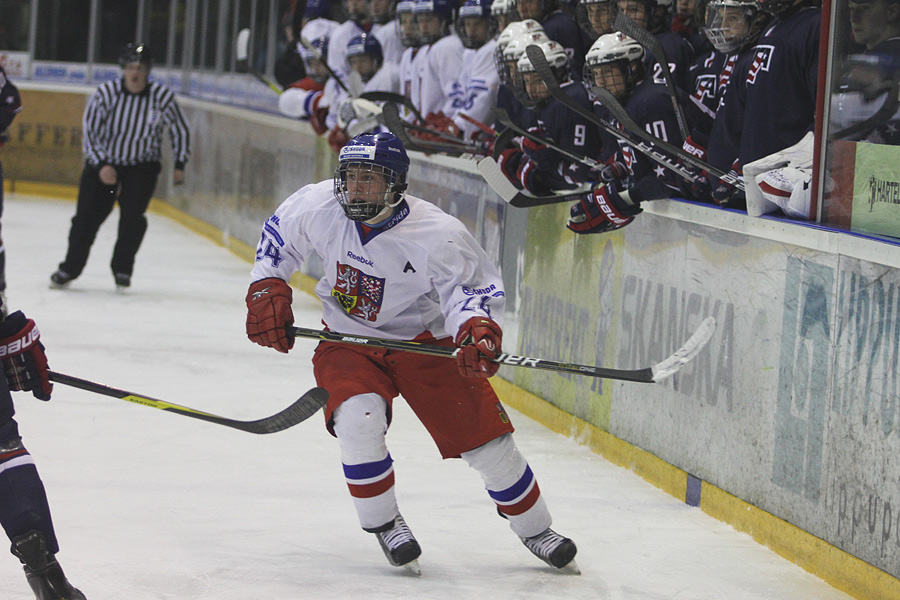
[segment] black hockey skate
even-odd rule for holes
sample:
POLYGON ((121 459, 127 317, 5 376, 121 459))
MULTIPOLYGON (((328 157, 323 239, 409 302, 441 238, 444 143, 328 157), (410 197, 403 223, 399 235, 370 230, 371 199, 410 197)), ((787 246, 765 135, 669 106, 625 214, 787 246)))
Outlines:
POLYGON ((421 574, 418 564, 417 559, 421 554, 421 548, 401 515, 398 514, 393 521, 373 530, 367 530, 375 534, 384 553, 391 565, 404 568, 417 575, 421 574))
POLYGON ((33 591, 37 600, 86 600, 85 595, 69 583, 54 555, 47 551, 43 534, 35 529, 14 539, 11 550, 23 563, 27 580, 33 591))
POLYGON ((577 550, 576 546, 572 540, 562 536, 548 528, 539 535, 527 538, 521 538, 525 546, 536 556, 552 567, 558 569, 581 574, 574 560, 577 550))
POLYGON ((51 283, 50 288, 62 289, 66 288, 75 277, 66 272, 61 270, 58 270, 50 276, 51 283))

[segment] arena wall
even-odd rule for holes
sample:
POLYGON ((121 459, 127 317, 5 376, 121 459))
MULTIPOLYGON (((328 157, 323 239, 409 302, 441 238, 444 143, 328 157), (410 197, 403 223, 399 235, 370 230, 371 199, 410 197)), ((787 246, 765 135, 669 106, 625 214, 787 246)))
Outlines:
MULTIPOLYGON (((715 316, 719 326, 711 343, 689 366, 663 384, 650 386, 504 366, 496 386, 505 401, 635 471, 687 502, 727 521, 857 598, 900 598, 900 352, 900 246, 771 218, 753 219, 738 213, 677 201, 653 202, 633 224, 612 234, 577 237, 565 229, 567 206, 553 206, 524 210, 507 207, 478 176, 471 161, 412 154, 410 193, 433 201, 465 223, 501 267, 510 298, 503 346, 521 355, 625 369, 646 367, 674 352, 707 315, 715 316)), ((156 193, 164 209, 240 253, 251 256, 262 223, 285 197, 308 182, 331 177, 335 155, 306 125, 271 114, 181 98, 192 128, 194 150, 184 187, 173 188, 165 170, 156 193)), ((73 193, 80 171, 80 117, 89 88, 22 85, 24 110, 11 127, 12 140, 2 155, 8 188, 40 184, 73 193)), ((321 264, 307 265, 305 287, 321 273, 321 264)))

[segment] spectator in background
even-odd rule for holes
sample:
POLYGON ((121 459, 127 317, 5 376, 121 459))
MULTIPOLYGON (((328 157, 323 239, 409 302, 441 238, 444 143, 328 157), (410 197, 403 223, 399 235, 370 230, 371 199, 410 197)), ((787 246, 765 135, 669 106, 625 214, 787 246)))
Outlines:
POLYGON ((190 153, 190 129, 172 91, 160 84, 149 80, 152 60, 147 46, 129 44, 119 57, 124 77, 101 85, 89 100, 85 110, 83 124, 83 147, 86 160, 80 181, 76 211, 72 221, 66 258, 51 276, 51 287, 64 288, 81 274, 99 229, 118 201, 120 209, 118 237, 110 264, 117 289, 121 291, 130 286, 135 259, 147 228, 146 211, 153 194, 161 168, 161 146, 164 133, 168 131, 172 144, 174 161, 173 184, 180 185, 184 180, 184 168, 190 153))
MULTIPOLYGON (((8 139, 7 130, 17 113, 23 110, 18 89, 7 77, 2 65, 0 65, 0 149, 8 139)), ((0 312, 4 319, 8 311, 6 293, 7 284, 6 277, 6 258, 5 247, 2 240, 2 232, 0 232, 0 312)), ((2 217, 3 207, 3 176, 2 163, 0 163, 0 217, 2 217)))
MULTIPOLYGON (((19 434, 11 391, 31 391, 38 400, 50 401, 53 386, 50 382, 47 360, 38 330, 33 320, 27 319, 21 311, 16 311, 0 324, 0 347, 5 349, 0 370, 0 523, 12 543, 11 552, 22 562, 27 580, 37 600, 85 600, 85 596, 69 583, 55 556, 59 550, 45 489, 32 457, 25 447, 19 434)), ((9 583, 4 581, 4 589, 8 589, 9 583)))

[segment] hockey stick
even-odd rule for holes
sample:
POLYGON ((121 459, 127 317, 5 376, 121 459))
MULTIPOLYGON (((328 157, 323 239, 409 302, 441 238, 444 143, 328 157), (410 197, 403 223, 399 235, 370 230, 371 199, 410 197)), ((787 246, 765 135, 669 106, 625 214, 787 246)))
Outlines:
POLYGON ((589 109, 583 107, 561 89, 547 62, 542 50, 533 44, 526 48, 526 52, 539 77, 543 80, 551 95, 575 112, 594 123, 615 137, 625 142, 654 161, 689 181, 695 181, 699 176, 662 152, 667 153, 700 170, 705 170, 710 174, 743 190, 744 186, 740 179, 725 172, 648 133, 633 121, 618 101, 605 89, 593 86, 592 91, 604 106, 610 110, 625 129, 623 130, 604 120, 589 109))
POLYGON ((678 88, 675 84, 664 49, 657 37, 623 13, 617 10, 613 25, 615 29, 634 39, 652 54, 660 66, 671 101, 681 135, 683 140, 688 140, 689 133, 681 104, 678 99, 677 94, 678 88))
POLYGON ((526 208, 577 201, 581 200, 591 190, 592 185, 584 184, 574 189, 556 191, 552 194, 547 196, 536 196, 524 190, 520 190, 504 175, 496 160, 491 157, 486 157, 478 161, 477 169, 488 184, 502 199, 510 205, 519 208, 526 208))
POLYGON ((447 154, 454 156, 458 156, 462 154, 471 154, 482 155, 486 154, 486 149, 480 146, 466 143, 458 139, 424 127, 404 122, 400 116, 398 106, 392 102, 386 102, 382 107, 382 115, 385 125, 401 142, 406 149, 432 154, 436 153, 447 154), (442 137, 449 138, 446 143, 420 139, 414 139, 408 134, 409 129, 440 135, 442 137))
POLYGON ((308 40, 301 36, 300 37, 300 43, 304 48, 314 55, 315 58, 320 61, 325 69, 335 81, 346 93, 352 97, 354 97, 345 83, 336 74, 327 63, 327 62, 318 49, 308 40))
POLYGON ((238 72, 248 72, 265 85, 277 94, 281 94, 283 90, 280 86, 258 71, 250 65, 249 56, 250 30, 245 28, 239 32, 236 41, 236 51, 235 53, 236 65, 238 72))
MULTIPOLYGON (((602 378, 645 383, 656 383, 676 373, 686 364, 695 357, 710 340, 716 328, 715 317, 707 317, 682 347, 664 360, 649 367, 635 370, 624 370, 574 364, 502 353, 494 362, 506 365, 577 374, 602 378)), ((346 335, 335 332, 288 326, 287 331, 290 335, 334 342, 345 343, 452 358, 457 355, 459 348, 449 347, 410 341, 385 339, 356 335, 346 335)))
POLYGON ((505 109, 500 108, 496 108, 494 114, 497 121, 520 136, 526 137, 553 150, 558 153, 574 161, 596 170, 602 170, 605 165, 589 157, 569 151, 557 145, 551 140, 543 138, 522 128, 515 124, 509 116, 505 109))
POLYGON ((361 94, 359 97, 376 102, 392 102, 409 110, 420 123, 424 123, 425 119, 409 98, 401 94, 387 91, 368 91, 361 94))
POLYGON ((60 373, 50 371, 50 379, 57 383, 147 406, 220 425, 256 434, 266 434, 278 432, 291 427, 305 420, 317 412, 328 401, 328 391, 318 387, 312 388, 287 408, 271 416, 253 421, 234 420, 175 404, 166 402, 60 373))

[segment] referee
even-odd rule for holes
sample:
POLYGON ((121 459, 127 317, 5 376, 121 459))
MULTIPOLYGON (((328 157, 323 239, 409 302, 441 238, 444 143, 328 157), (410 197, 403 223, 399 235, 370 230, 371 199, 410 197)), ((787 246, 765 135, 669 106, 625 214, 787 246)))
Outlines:
POLYGON ((146 211, 153 194, 161 168, 160 159, 163 134, 168 129, 173 148, 174 165, 173 182, 177 186, 184 182, 184 167, 190 152, 190 136, 188 124, 172 91, 159 83, 149 81, 151 56, 147 46, 129 44, 120 57, 123 78, 102 84, 88 101, 83 120, 83 149, 86 160, 80 182, 75 215, 72 220, 66 257, 51 277, 51 287, 64 288, 82 273, 98 231, 118 200, 120 211, 118 236, 110 264, 117 289, 121 291, 130 286, 135 257, 147 229, 146 211))

